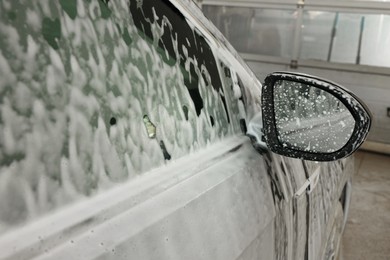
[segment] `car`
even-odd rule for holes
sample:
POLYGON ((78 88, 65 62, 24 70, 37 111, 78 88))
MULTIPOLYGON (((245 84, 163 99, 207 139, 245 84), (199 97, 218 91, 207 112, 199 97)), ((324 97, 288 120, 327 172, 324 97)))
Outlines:
POLYGON ((151 0, 63 0, 51 1, 1 1, 0 6, 0 148, 0 259, 287 259, 335 259, 346 221, 351 193, 351 180, 354 172, 352 154, 365 140, 371 124, 370 111, 353 93, 333 82, 312 76, 290 72, 276 72, 268 75, 262 85, 234 49, 194 3, 188 0, 155 1, 151 0))

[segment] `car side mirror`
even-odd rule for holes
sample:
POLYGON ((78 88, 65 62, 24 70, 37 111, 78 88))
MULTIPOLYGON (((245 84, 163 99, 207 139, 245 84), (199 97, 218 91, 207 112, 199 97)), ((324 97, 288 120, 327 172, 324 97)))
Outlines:
POLYGON ((267 76, 262 91, 263 134, 267 145, 271 151, 281 155, 308 160, 321 161, 331 161, 345 157, 353 153, 363 142, 367 136, 371 125, 371 116, 367 107, 355 95, 344 88, 332 82, 308 75, 285 72, 277 72, 267 76))

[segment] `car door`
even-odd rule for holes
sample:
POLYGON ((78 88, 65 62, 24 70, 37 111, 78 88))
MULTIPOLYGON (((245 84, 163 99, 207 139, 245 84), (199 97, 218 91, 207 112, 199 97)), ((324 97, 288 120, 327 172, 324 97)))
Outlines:
POLYGON ((305 172, 302 163, 302 161, 277 155, 271 153, 270 155, 273 159, 272 169, 273 168, 277 169, 274 175, 271 174, 272 185, 274 193, 274 198, 275 206, 279 212, 276 219, 275 231, 279 238, 276 243, 278 244, 278 257, 275 259, 303 259, 307 256, 308 228, 307 230, 308 220, 307 216, 308 202, 307 197, 305 193, 300 193, 300 191, 304 185, 306 180, 305 172), (283 185, 279 191, 276 188, 275 183, 279 180, 283 180, 283 185), (288 237, 287 241, 282 238, 288 237))
POLYGON ((3 2, 0 7, 8 14, 1 17, 0 61, 6 74, 1 82, 1 141, 0 208, 0 259, 245 259, 301 259, 307 255, 307 200, 301 188, 305 183, 305 173, 299 160, 285 158, 274 154, 256 144, 257 152, 252 145, 253 137, 244 136, 242 132, 259 114, 260 85, 237 58, 237 54, 220 37, 216 37, 205 28, 213 27, 200 19, 202 13, 193 3, 181 1, 62 1, 3 2), (218 62, 221 58, 230 72, 226 74, 218 62))
POLYGON ((340 239, 344 223, 345 216, 345 208, 344 193, 347 188, 347 184, 351 177, 352 168, 351 161, 345 159, 335 162, 320 163, 318 162, 305 161, 305 168, 309 177, 312 177, 312 181, 311 186, 308 191, 309 209, 309 256, 316 259, 331 259, 337 253, 338 243, 340 239))
MULTIPOLYGON (((273 196, 273 201, 275 208, 274 227, 275 259, 303 259, 307 253, 307 227, 308 223, 307 214, 308 206, 306 193, 300 194, 296 194, 305 183, 306 179, 305 171, 301 160, 293 159, 276 155, 269 152, 259 150, 264 158, 267 165, 267 170, 270 180, 270 184, 273 196)), ((247 90, 241 78, 232 65, 226 65, 230 64, 220 56, 221 76, 227 90, 231 90, 232 94, 229 101, 232 105, 231 109, 236 118, 240 123, 242 130, 246 129, 246 125, 245 114, 248 112, 247 105, 248 100, 253 100, 251 97, 251 91, 247 90)), ((249 84, 247 80, 246 84, 249 84)))
POLYGON ((8 141, 5 157, 1 157, 1 214, 0 259, 11 259, 252 259, 256 258, 271 259, 280 254, 275 242, 282 245, 288 243, 275 232, 275 216, 281 212, 275 209, 273 184, 279 191, 283 184, 275 176, 270 157, 266 160, 253 148, 249 138, 243 135, 232 99, 233 93, 222 84, 213 50, 218 46, 210 37, 195 29, 193 17, 168 1, 103 1, 47 2, 33 1, 25 8, 15 1, 3 8, 17 10, 21 20, 33 21, 25 27, 19 26, 13 15, 5 17, 1 33, 8 35, 16 31, 26 37, 28 63, 24 66, 19 60, 13 61, 23 49, 15 41, 1 41, 2 50, 7 50, 11 54, 1 59, 12 65, 8 68, 13 77, 7 77, 12 83, 1 104, 8 141), (42 25, 37 25, 36 17, 42 17, 42 25), (14 106, 10 100, 19 100, 14 106), (31 106, 32 111, 23 108, 31 106))

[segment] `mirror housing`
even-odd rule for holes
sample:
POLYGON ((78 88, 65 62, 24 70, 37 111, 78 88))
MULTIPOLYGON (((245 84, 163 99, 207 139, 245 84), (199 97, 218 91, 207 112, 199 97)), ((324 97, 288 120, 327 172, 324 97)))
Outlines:
POLYGON ((371 124, 371 114, 363 102, 351 92, 335 83, 309 75, 287 72, 276 72, 266 76, 262 91, 263 135, 268 148, 273 152, 284 156, 316 161, 331 161, 343 158, 348 156, 358 149, 367 137, 371 124), (337 104, 337 109, 322 105, 324 111, 312 113, 302 112, 307 109, 311 111, 319 110, 315 108, 324 99, 330 100, 333 104, 337 104), (291 118, 292 114, 297 114, 296 103, 299 103, 300 108, 298 116, 302 114, 302 117, 291 118), (296 98, 305 101, 303 102, 295 102, 296 98), (348 127, 340 127, 345 125, 347 121, 348 127), (338 138, 337 134, 345 136, 338 138), (333 146, 327 145, 332 142, 333 146))

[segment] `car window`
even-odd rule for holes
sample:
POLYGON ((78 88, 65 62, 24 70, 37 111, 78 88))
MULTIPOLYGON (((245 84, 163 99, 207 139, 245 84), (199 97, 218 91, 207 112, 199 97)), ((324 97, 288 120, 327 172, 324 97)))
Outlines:
POLYGON ((95 194, 161 165, 218 141, 239 131, 230 122, 225 95, 212 49, 207 39, 168 1, 70 1, 60 0, 56 1, 30 1, 22 4, 17 1, 2 1, 0 5, 2 15, 0 19, 0 65, 2 75, 0 81, 0 195, 0 232, 33 219, 69 203, 95 194))
MULTIPOLYGON (((167 110, 163 115, 155 116, 153 120, 157 126, 157 138, 163 139, 168 137, 167 149, 175 152, 175 144, 185 141, 189 142, 182 149, 178 149, 174 157, 179 157, 191 150, 202 147, 206 144, 226 135, 230 131, 234 129, 229 125, 230 121, 225 97, 214 56, 210 46, 204 36, 197 30, 185 18, 174 6, 167 2, 151 1, 144 1, 142 5, 138 4, 135 9, 131 7, 134 2, 130 2, 130 11, 140 39, 145 40, 156 53, 151 56, 159 59, 159 63, 162 67, 156 67, 152 73, 157 96, 152 97, 152 106, 156 106, 164 95, 168 94, 170 98, 160 105, 167 110), (161 78, 155 77, 154 71, 162 71, 161 78), (169 80, 165 84, 161 84, 165 80, 169 80), (164 120, 171 117, 171 121, 164 120), (177 129, 171 133, 167 131, 177 129), (173 93, 175 98, 170 97, 173 93), (190 132, 185 135, 186 130, 190 132)), ((153 112, 153 108, 144 107, 144 111, 153 112)), ((145 65, 144 73, 150 73, 145 65)), ((156 65, 155 60, 151 64, 156 65)), ((143 51, 144 55, 149 53, 143 51)))
POLYGON ((248 103, 248 99, 246 91, 244 84, 238 74, 236 74, 237 80, 237 85, 239 88, 235 87, 236 91, 234 93, 234 98, 238 105, 238 111, 240 116, 239 121, 240 119, 240 127, 243 133, 246 133, 247 129, 247 123, 246 123, 248 103))
POLYGON ((246 115, 246 105, 244 102, 244 97, 243 93, 245 93, 243 84, 241 80, 235 72, 227 65, 222 61, 220 61, 222 76, 221 76, 225 85, 225 87, 230 106, 230 110, 232 123, 236 128, 240 128, 243 133, 246 133, 246 121, 245 123, 246 115))

